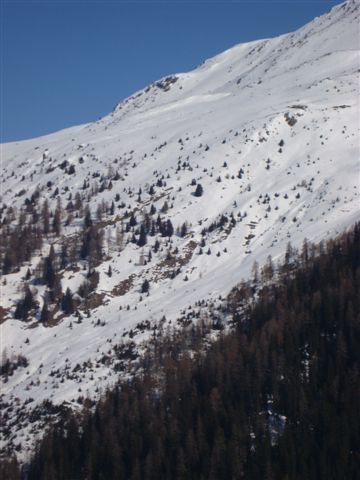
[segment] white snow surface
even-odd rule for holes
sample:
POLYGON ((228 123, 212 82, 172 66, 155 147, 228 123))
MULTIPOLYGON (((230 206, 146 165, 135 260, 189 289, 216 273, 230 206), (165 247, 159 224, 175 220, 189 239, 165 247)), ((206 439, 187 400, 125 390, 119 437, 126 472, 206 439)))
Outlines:
MULTIPOLYGON (((1 305, 7 309, 7 318, 1 326, 1 348, 8 357, 22 353, 29 361, 29 367, 17 369, 1 389, 2 401, 17 406, 9 415, 8 426, 21 409, 25 414, 10 436, 3 436, 3 446, 22 444, 21 459, 31 450, 43 424, 29 421, 31 411, 46 399, 75 406, 79 395, 95 398, 120 375, 110 366, 96 362, 141 321, 157 322, 164 316, 174 324, 182 311, 202 299, 216 300, 249 275, 255 259, 261 266, 269 255, 276 259, 284 253, 288 242, 299 248, 305 238, 315 242, 334 236, 352 225, 359 217, 359 3, 351 0, 334 8, 293 33, 238 45, 208 60, 193 71, 164 78, 120 103, 110 114, 93 123, 69 128, 44 137, 1 145, 1 203, 19 208, 37 188, 41 189, 41 201, 48 197, 51 209, 55 208, 54 188, 58 187, 63 207, 67 204, 69 193, 81 192, 84 179, 94 182, 92 174, 96 172, 106 176, 111 168, 123 177, 107 189, 90 199, 93 213, 102 200, 112 202, 117 192, 124 203, 138 208, 138 214, 154 202, 158 212, 166 199, 171 207, 163 216, 170 219, 175 228, 186 221, 190 232, 185 238, 173 237, 171 249, 178 248, 181 257, 192 242, 200 243, 202 229, 218 219, 221 214, 243 216, 229 233, 217 230, 207 235, 203 255, 198 255, 199 245, 176 278, 159 278, 159 266, 168 251, 162 238, 162 248, 147 265, 139 265, 140 248, 130 242, 120 254, 113 239, 123 211, 116 208, 114 225, 107 226, 106 252, 109 259, 101 264, 98 291, 105 294, 103 304, 91 311, 91 317, 77 323, 75 318, 67 317, 51 328, 34 321, 24 323, 13 318, 14 307, 21 294, 18 288, 30 264, 24 265, 20 272, 7 275, 1 286, 1 305), (65 373, 86 362, 92 365, 80 377, 59 379, 49 373, 55 370, 65 373), (112 288, 134 274, 134 284, 124 296, 112 295, 112 288), (152 201, 147 189, 163 175, 167 185, 161 188, 155 186, 157 201, 152 201), (150 295, 140 300, 139 288, 145 278, 150 280, 150 295), (75 166, 76 174, 67 175, 58 166, 64 159, 75 166), (202 197, 192 196, 196 187, 189 185, 194 177, 204 190, 202 197), (179 163, 189 162, 189 167, 176 172, 179 163), (142 188, 141 201, 137 201, 138 188, 142 188), (110 264, 113 273, 110 278, 106 274, 110 264), (292 127, 286 118, 296 120, 292 127), (241 179, 237 177, 240 169, 244 172, 241 179), (98 319, 106 325, 95 326, 98 319), (205 253, 210 246, 211 256, 205 253)), ((64 272, 62 287, 76 291, 85 272, 64 272)), ((63 236, 74 234, 83 222, 75 222, 61 231, 63 236)), ((134 341, 143 343, 151 332, 135 334, 134 341)), ((149 243, 143 249, 146 256, 155 239, 148 237, 149 243)), ((41 252, 30 263, 35 269, 41 252)), ((38 300, 44 291, 38 286, 38 300)))

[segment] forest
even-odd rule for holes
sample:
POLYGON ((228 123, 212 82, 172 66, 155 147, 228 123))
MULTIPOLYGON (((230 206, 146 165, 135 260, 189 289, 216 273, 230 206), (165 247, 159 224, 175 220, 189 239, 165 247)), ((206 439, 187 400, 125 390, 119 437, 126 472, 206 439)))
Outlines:
POLYGON ((14 457, 2 461, 0 473, 3 479, 52 480, 232 480, 242 479, 317 480, 354 479, 358 477, 360 434, 359 391, 360 224, 335 239, 314 246, 305 241, 299 252, 289 245, 283 262, 275 266, 270 257, 262 269, 254 269, 253 278, 235 287, 224 302, 224 311, 230 320, 227 327, 219 323, 215 340, 207 343, 200 326, 189 325, 180 332, 172 332, 154 339, 138 375, 130 380, 120 381, 116 388, 106 392, 100 402, 83 410, 82 414, 66 414, 50 428, 38 444, 30 461, 20 467, 14 457))

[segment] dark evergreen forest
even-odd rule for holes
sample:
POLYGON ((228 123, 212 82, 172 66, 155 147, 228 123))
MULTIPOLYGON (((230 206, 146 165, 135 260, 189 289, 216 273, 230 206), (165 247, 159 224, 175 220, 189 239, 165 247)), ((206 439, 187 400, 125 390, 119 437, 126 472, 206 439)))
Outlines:
POLYGON ((231 330, 219 330, 218 339, 205 349, 205 341, 194 341, 201 336, 197 328, 189 327, 172 343, 169 337, 158 340, 139 377, 119 384, 115 390, 109 391, 94 409, 89 408, 83 416, 69 415, 50 430, 39 444, 31 461, 20 474, 15 461, 2 462, 2 478, 10 480, 20 478, 32 480, 235 480, 240 479, 255 480, 329 480, 358 478, 360 434, 359 362, 360 338, 360 223, 349 232, 334 240, 316 246, 305 243, 300 253, 289 247, 283 264, 275 267, 270 260, 260 273, 254 272, 256 278, 233 289, 226 301, 226 313, 231 316, 231 330))

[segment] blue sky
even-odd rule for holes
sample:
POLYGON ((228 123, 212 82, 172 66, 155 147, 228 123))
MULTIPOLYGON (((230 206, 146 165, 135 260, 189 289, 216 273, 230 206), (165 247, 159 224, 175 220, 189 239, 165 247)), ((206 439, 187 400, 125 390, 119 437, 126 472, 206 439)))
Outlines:
POLYGON ((261 1, 225 0, 170 0, 148 1, 49 0, 35 1, 1 0, 1 143, 38 136, 73 125, 90 122, 108 113, 118 102, 138 89, 167 74, 190 70, 206 59, 240 42, 269 37, 294 30, 339 2, 323 0, 265 0, 261 1))

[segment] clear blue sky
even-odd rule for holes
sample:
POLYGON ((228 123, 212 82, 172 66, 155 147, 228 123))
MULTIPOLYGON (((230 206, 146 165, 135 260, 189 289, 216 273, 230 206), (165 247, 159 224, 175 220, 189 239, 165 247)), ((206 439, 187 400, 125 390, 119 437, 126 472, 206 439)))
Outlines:
POLYGON ((208 58, 240 42, 273 36, 293 30, 328 10, 339 1, 315 0, 250 1, 238 0, 191 0, 136 1, 52 0, 34 1, 1 0, 1 6, 1 141, 5 142, 39 136, 62 128, 95 120, 109 112, 120 100, 164 75, 189 70, 208 58))

